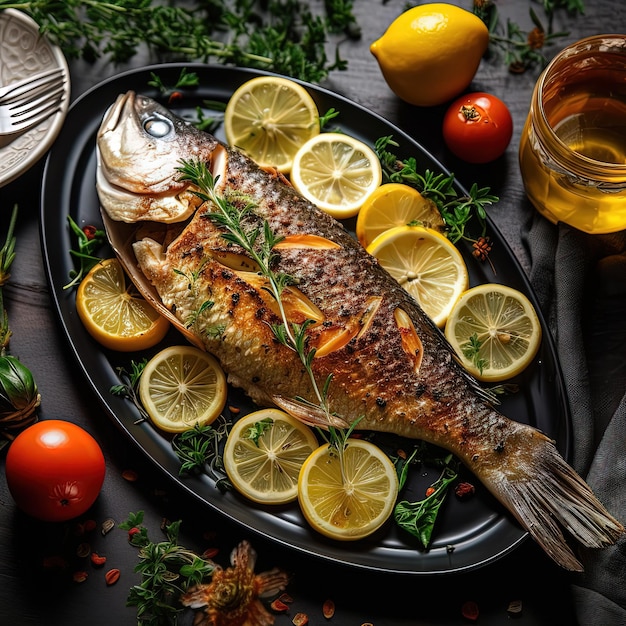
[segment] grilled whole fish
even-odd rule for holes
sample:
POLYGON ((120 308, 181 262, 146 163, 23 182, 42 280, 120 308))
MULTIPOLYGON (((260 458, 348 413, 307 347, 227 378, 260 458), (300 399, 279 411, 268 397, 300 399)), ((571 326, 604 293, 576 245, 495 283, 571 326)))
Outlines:
POLYGON ((318 405, 311 381, 296 352, 278 341, 272 326, 282 323, 277 304, 253 260, 239 246, 224 239, 225 229, 207 215, 216 210, 207 204, 198 207, 188 183, 181 182, 180 163, 195 160, 206 162, 216 178, 221 197, 254 207, 244 218, 245 229, 259 229, 258 245, 262 244, 265 223, 275 235, 285 238, 274 248, 274 271, 289 275, 294 281, 281 297, 289 322, 315 321, 306 330, 308 346, 317 350, 311 369, 320 385, 332 374, 327 398, 337 426, 343 426, 362 416, 357 428, 425 440, 451 451, 470 469, 555 561, 568 570, 583 569, 561 529, 566 529, 581 545, 597 548, 615 543, 625 528, 608 513, 579 475, 566 463, 551 440, 539 430, 500 415, 484 390, 458 363, 444 337, 417 304, 339 223, 302 198, 281 177, 257 167, 250 159, 192 127, 149 98, 129 92, 120 96, 104 117, 97 139, 99 157, 97 186, 109 239, 139 289, 195 344, 216 355, 233 384, 240 387, 258 404, 279 406, 307 423, 328 426, 328 415, 295 399, 302 398, 318 405), (166 224, 156 224, 154 216, 161 213, 166 224))

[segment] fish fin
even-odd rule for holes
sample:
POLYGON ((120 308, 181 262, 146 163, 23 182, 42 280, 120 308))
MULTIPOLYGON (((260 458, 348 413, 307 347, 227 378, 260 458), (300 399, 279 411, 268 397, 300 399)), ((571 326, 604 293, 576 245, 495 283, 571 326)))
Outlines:
POLYGON ((326 413, 319 407, 311 405, 302 401, 278 395, 273 395, 272 400, 277 406, 297 419, 310 426, 323 428, 325 431, 331 426, 338 428, 348 428, 349 424, 346 420, 335 415, 326 413))
POLYGON ((586 548, 601 548, 614 544, 624 532, 624 526, 607 511, 593 493, 591 489, 559 453, 552 440, 533 428, 529 445, 524 447, 531 453, 516 457, 516 465, 513 471, 502 476, 492 484, 492 492, 513 514, 535 540, 555 562, 570 571, 583 571, 583 566, 568 544, 562 531, 561 526, 586 548))

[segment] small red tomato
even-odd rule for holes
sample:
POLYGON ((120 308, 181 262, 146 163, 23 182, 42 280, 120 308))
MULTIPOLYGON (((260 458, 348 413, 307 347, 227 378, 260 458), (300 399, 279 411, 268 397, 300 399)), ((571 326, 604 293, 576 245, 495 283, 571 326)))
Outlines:
POLYGON ((9 489, 18 507, 31 516, 46 521, 63 521, 72 519, 86 512, 99 495, 105 477, 105 460, 101 449, 93 437, 79 426, 65 420, 42 420, 22 431, 10 445, 6 459, 6 478, 9 489))
POLYGON ((454 101, 445 114, 443 122, 443 135, 445 143, 454 154, 465 161, 476 164, 491 162, 503 154, 510 142, 513 131, 513 121, 509 110, 502 100, 493 95, 482 92, 466 94, 454 101))

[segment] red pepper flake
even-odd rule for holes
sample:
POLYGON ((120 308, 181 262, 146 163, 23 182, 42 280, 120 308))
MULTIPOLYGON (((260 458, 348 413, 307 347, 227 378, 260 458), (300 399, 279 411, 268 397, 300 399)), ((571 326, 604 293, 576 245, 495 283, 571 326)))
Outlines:
POLYGON ((135 470, 129 469, 127 469, 122 472, 122 475, 123 479, 129 482, 136 482, 138 479, 138 474, 135 470))
POLYGON ((279 597, 271 602, 270 606, 273 611, 279 613, 287 612, 289 609, 289 605, 281 601, 279 597))
POLYGON ((81 583, 85 582, 88 577, 88 573, 85 571, 76 571, 75 573, 74 571, 72 578, 75 583, 81 583))
POLYGON ((182 100, 183 96, 182 92, 178 91, 173 91, 170 95, 168 99, 168 104, 172 104, 174 102, 182 100))
POLYGON ((241 411, 242 410, 238 407, 233 406, 229 406, 229 410, 232 416, 233 415, 238 415, 241 411))
POLYGON ((295 626, 304 626, 309 623, 308 615, 304 613, 297 613, 292 620, 292 624, 295 626))
POLYGON ((83 233, 84 233, 88 240, 93 240, 95 237, 97 230, 97 228, 93 225, 85 225, 82 229, 83 233))
POLYGON ((119 579, 121 574, 119 569, 114 568, 107 571, 105 575, 105 581, 108 586, 114 585, 119 579))
POLYGON ((103 566, 107 559, 105 556, 102 556, 94 552, 92 552, 90 558, 91 562, 95 567, 99 567, 103 566))
POLYGON ((402 459, 402 460, 406 460, 407 456, 406 452, 402 449, 398 449, 397 452, 398 457, 402 459))
POLYGON ((435 489, 435 488, 431 486, 426 489, 425 496, 428 497, 434 494, 436 490, 435 489))
POLYGON ((211 547, 213 548, 208 548, 203 552, 202 557, 203 558, 209 560, 214 558, 219 553, 219 549, 215 547, 211 547))
POLYGON ((455 495, 460 499, 466 499, 470 497, 475 494, 475 489, 474 485, 468 482, 461 482, 456 486, 455 491, 455 495))
POLYGON ((106 518, 102 523, 101 530, 101 534, 104 536, 110 532, 116 525, 116 521, 111 518, 106 518))
POLYGON ((288 593, 284 592, 279 596, 279 600, 287 604, 289 604, 293 603, 293 599, 288 593))
POLYGON ((473 601, 467 601, 463 603, 461 611, 464 618, 471 621, 477 621, 479 616, 479 611, 478 604, 473 601))
POLYGON ((89 556, 91 549, 90 544, 86 542, 83 542, 78 545, 76 549, 76 554, 79 558, 83 558, 89 556))
POLYGON ((335 604, 333 600, 327 599, 323 605, 323 614, 326 619, 330 619, 334 616, 335 610, 335 604))
POLYGON ((515 617, 519 617, 521 614, 523 605, 521 600, 511 600, 507 608, 507 612, 510 616, 515 617))

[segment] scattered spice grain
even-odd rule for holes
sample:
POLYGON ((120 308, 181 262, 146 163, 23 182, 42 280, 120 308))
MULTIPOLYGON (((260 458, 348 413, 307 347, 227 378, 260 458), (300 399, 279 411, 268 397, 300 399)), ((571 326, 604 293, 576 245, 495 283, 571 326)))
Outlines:
POLYGON ((467 601, 463 603, 461 611, 464 618, 470 621, 477 621, 479 616, 479 608, 477 603, 473 601, 467 601))
POLYGON ((104 536, 110 532, 114 528, 116 524, 114 520, 111 518, 107 518, 102 522, 101 531, 102 535, 104 536))
POLYGON ((323 614, 326 619, 330 619, 334 616, 335 610, 335 602, 331 599, 327 599, 323 605, 323 614))
POLYGON ((105 575, 105 581, 108 586, 114 585, 119 579, 121 574, 119 569, 114 568, 107 571, 105 575))

